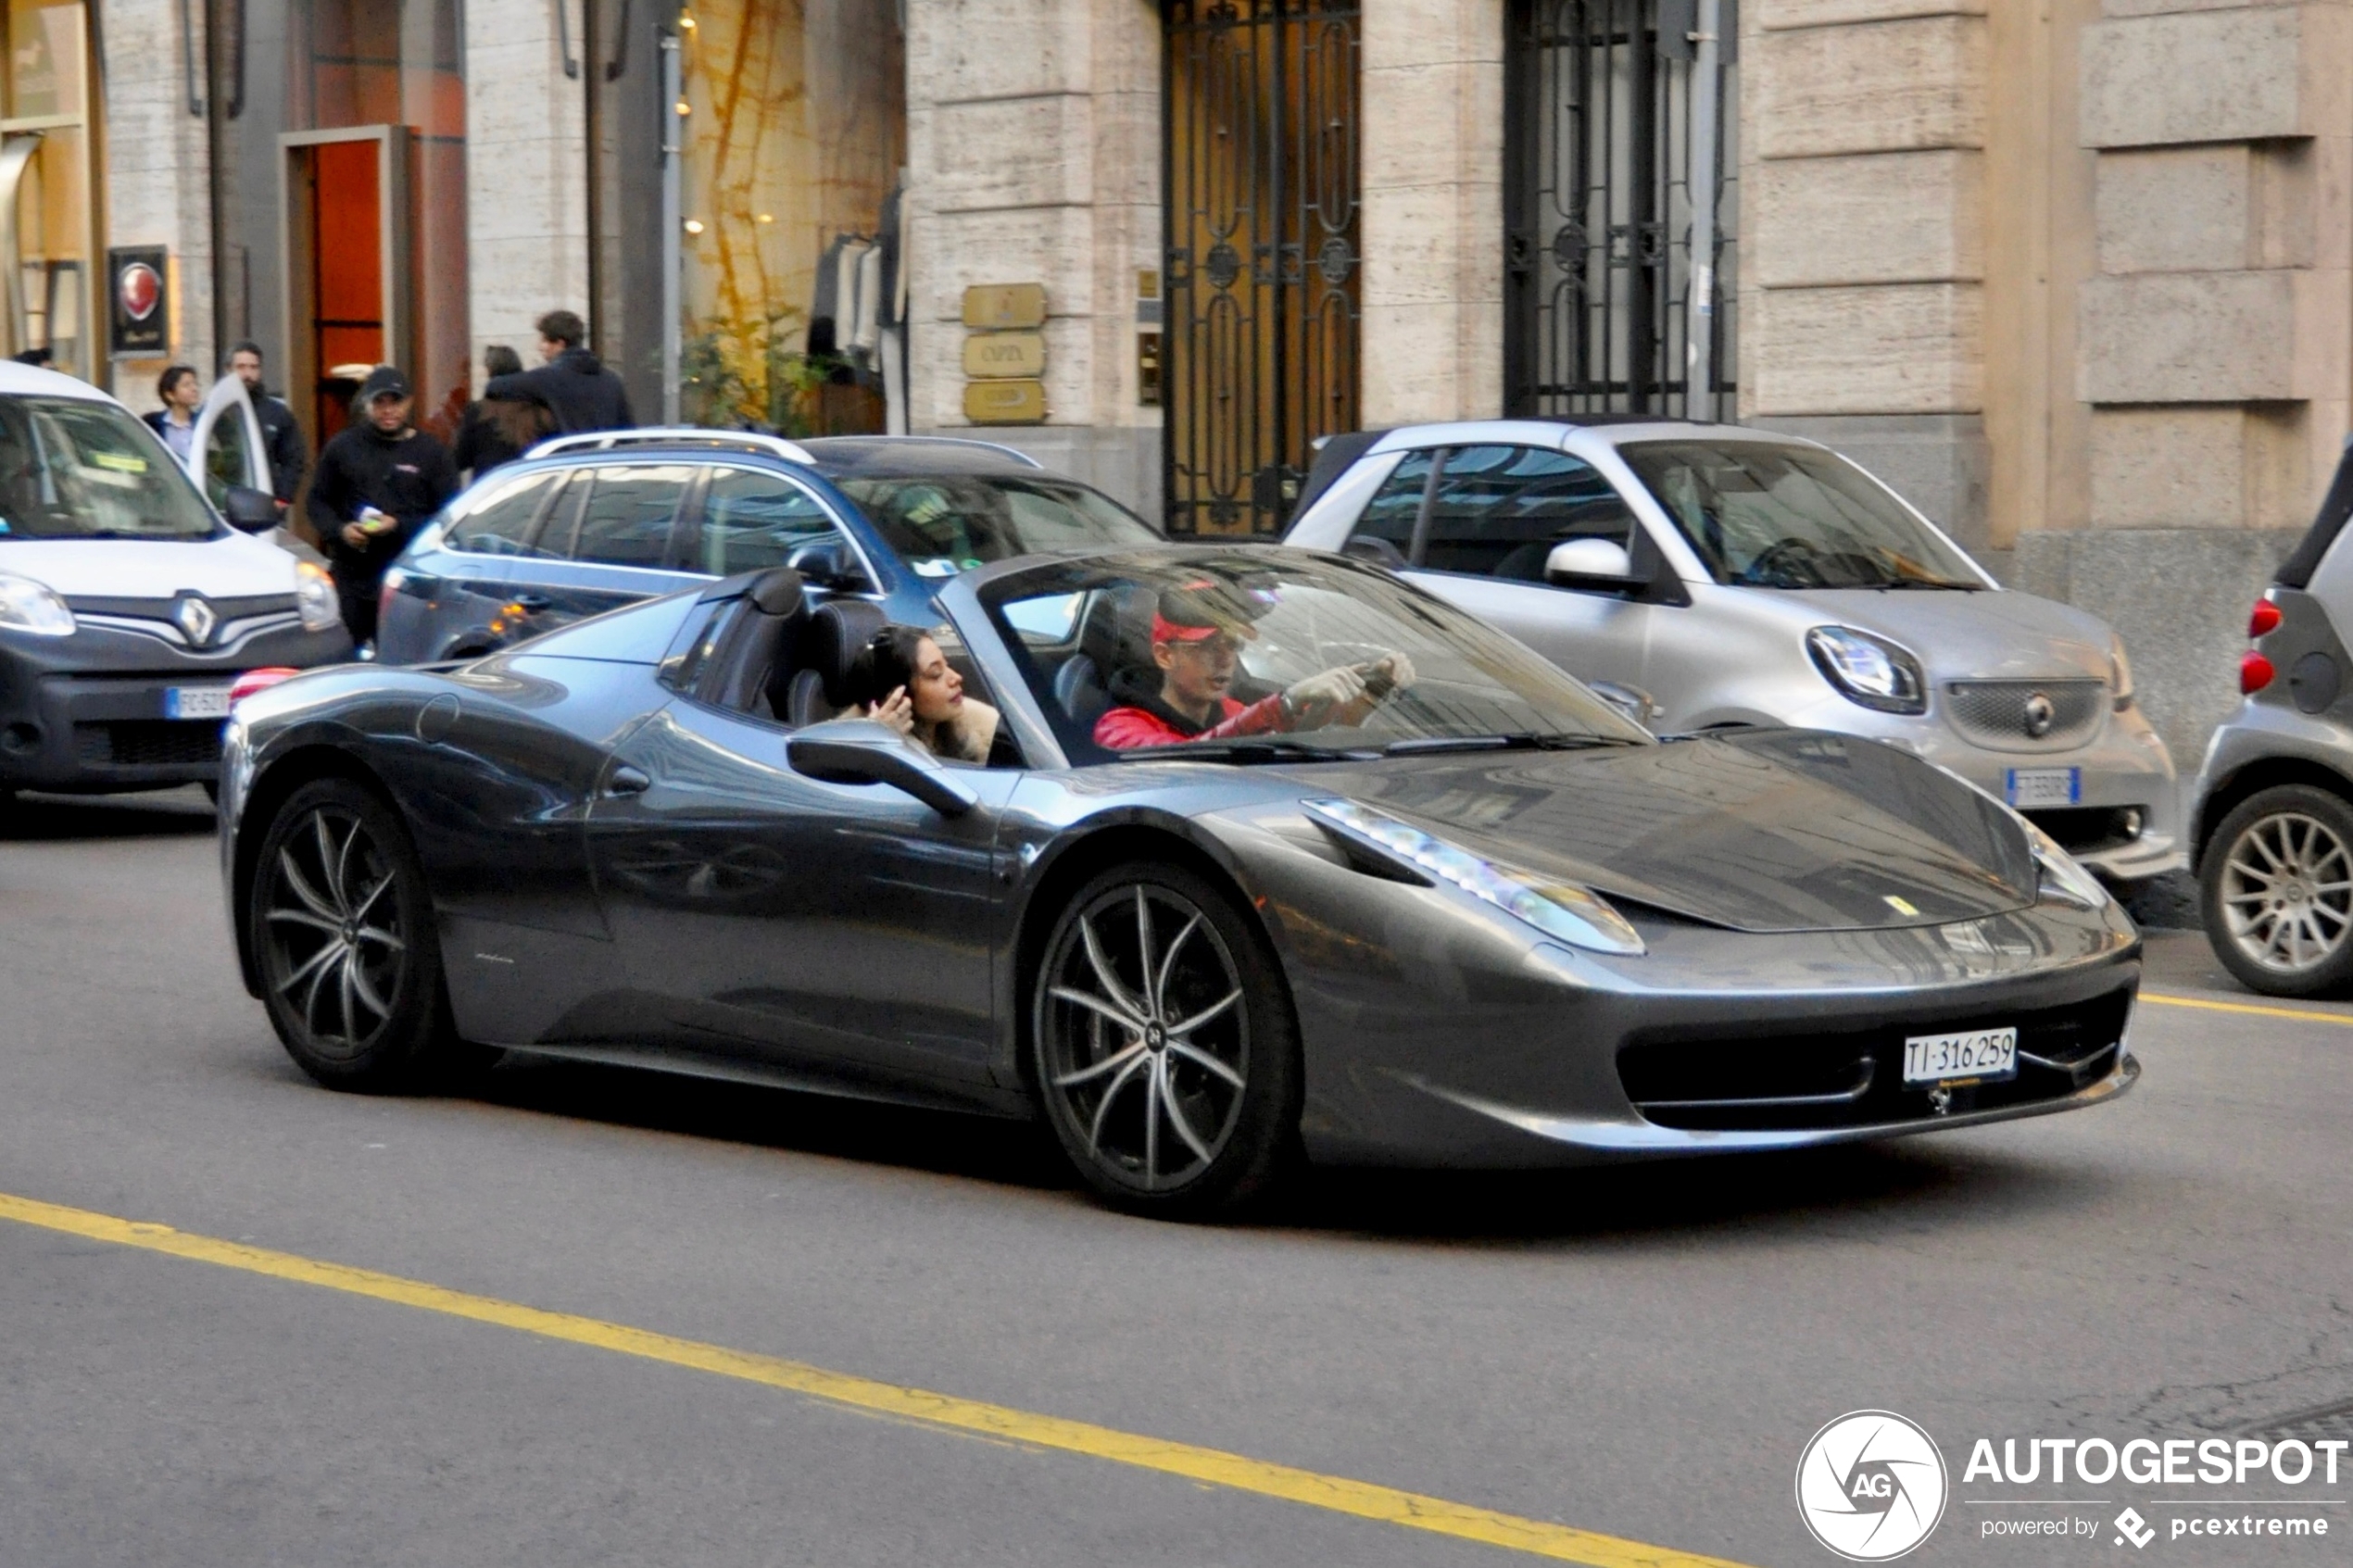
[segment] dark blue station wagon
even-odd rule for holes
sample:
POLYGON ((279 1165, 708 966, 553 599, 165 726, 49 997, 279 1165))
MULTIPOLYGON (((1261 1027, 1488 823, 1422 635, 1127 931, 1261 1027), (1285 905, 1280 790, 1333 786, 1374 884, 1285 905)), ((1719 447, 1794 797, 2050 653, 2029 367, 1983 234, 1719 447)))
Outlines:
POLYGON ((482 478, 418 534, 384 580, 377 659, 404 665, 477 657, 593 614, 741 572, 787 565, 801 573, 814 598, 851 596, 873 603, 887 621, 925 625, 938 619, 930 603, 942 580, 1000 559, 1042 551, 1150 543, 1160 537, 1151 526, 1088 485, 1045 470, 1026 455, 989 443, 937 437, 836 437, 796 442, 754 433, 655 429, 559 437, 482 478))

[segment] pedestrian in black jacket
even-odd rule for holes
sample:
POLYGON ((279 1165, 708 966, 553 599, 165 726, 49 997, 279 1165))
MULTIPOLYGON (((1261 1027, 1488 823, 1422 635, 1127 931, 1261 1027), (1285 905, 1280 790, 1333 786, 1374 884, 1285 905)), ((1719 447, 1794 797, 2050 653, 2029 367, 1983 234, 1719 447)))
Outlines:
POLYGON ((536 322, 544 364, 535 370, 492 378, 485 386, 485 395, 492 398, 530 398, 546 405, 564 433, 628 429, 636 425, 622 380, 583 345, 586 330, 580 317, 566 309, 547 311, 536 322))
MULTIPOLYGON (((468 405, 453 449, 453 460, 472 483, 503 463, 513 460, 556 431, 554 416, 536 399, 487 396, 468 405)), ((511 347, 495 344, 484 350, 484 368, 489 381, 522 373, 520 358, 511 347)))
POLYGON ((308 500, 308 511, 328 555, 346 625, 356 645, 371 641, 376 629, 378 594, 384 573, 419 528, 441 508, 459 489, 458 473, 447 450, 438 440, 410 424, 413 397, 408 380, 396 367, 379 366, 365 379, 354 402, 359 416, 323 447, 308 500))
POLYGON ((265 457, 271 471, 272 492, 282 510, 292 506, 297 495, 308 461, 307 445, 294 411, 284 400, 270 393, 264 384, 262 350, 255 342, 244 341, 232 346, 227 368, 245 383, 248 397, 260 426, 264 440, 265 457))

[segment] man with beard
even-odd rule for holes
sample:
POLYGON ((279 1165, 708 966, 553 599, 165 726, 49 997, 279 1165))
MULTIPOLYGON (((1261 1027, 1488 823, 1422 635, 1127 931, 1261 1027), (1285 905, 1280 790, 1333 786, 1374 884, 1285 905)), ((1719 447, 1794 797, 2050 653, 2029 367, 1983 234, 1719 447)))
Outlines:
POLYGON ((406 377, 396 367, 379 366, 366 378, 354 402, 359 416, 323 447, 308 501, 308 511, 328 555, 346 624, 356 645, 373 641, 382 576, 418 529, 445 505, 459 488, 458 473, 448 451, 437 439, 411 425, 412 392, 406 377))
POLYGON ((265 456, 271 474, 273 493, 282 508, 290 507, 298 493, 307 461, 304 440, 294 411, 283 398, 270 393, 265 386, 262 351, 257 343, 245 340, 232 346, 227 368, 243 382, 264 437, 265 456))

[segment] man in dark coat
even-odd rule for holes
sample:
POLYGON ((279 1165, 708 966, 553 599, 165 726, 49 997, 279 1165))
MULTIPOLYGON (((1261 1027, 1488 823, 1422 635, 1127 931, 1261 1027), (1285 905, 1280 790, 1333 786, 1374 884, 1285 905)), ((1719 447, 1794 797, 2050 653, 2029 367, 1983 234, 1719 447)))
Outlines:
POLYGON ((384 573, 421 526, 439 511, 459 487, 458 472, 445 445, 409 422, 414 399, 408 380, 396 367, 379 366, 364 381, 355 400, 358 417, 323 447, 308 500, 308 514, 327 553, 346 627, 356 645, 371 641, 376 631, 378 596, 384 573))
POLYGON ((544 314, 537 321, 540 352, 547 362, 535 370, 491 378, 484 387, 485 397, 535 400, 548 408, 563 433, 628 429, 636 425, 622 379, 583 345, 586 330, 579 315, 560 308, 544 314))
POLYGON ((228 370, 245 383, 249 400, 259 423, 264 439, 265 456, 271 474, 273 493, 282 509, 290 507, 296 497, 307 463, 306 445, 294 411, 284 400, 270 393, 264 384, 262 351, 257 344, 246 340, 233 345, 229 358, 228 370))

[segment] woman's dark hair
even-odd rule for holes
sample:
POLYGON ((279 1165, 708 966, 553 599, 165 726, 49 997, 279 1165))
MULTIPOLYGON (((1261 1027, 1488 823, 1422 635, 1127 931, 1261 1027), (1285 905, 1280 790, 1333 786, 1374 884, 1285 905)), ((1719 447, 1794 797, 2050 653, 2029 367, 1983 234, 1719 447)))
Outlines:
POLYGON ((484 360, 486 375, 496 377, 521 373, 523 367, 518 352, 506 345, 491 345, 484 350, 484 360))
POLYGON ((912 685, 920 646, 930 634, 916 627, 891 623, 879 630, 853 661, 850 684, 854 702, 869 704, 881 703, 895 690, 912 685))
POLYGON ((157 396, 168 404, 174 387, 182 377, 195 378, 197 373, 194 367, 184 364, 174 364, 166 368, 157 380, 157 396))

